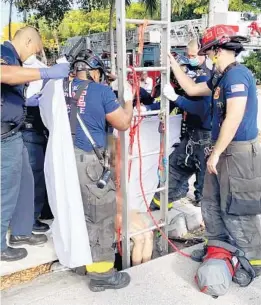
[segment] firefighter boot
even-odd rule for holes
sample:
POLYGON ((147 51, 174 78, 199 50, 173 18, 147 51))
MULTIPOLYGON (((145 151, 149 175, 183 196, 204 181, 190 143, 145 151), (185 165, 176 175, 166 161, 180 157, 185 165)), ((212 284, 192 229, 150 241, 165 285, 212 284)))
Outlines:
POLYGON ((259 277, 261 274, 261 260, 250 260, 249 262, 253 270, 251 272, 251 268, 248 270, 246 270, 241 267, 237 269, 233 277, 233 281, 238 284, 242 287, 246 287, 252 282, 253 278, 259 277))
MULTIPOLYGON (((150 211, 153 211, 160 210, 160 199, 156 197, 158 197, 159 196, 154 196, 150 204, 150 211)), ((170 211, 173 207, 173 202, 169 202, 171 203, 168 203, 168 211, 170 211)))
POLYGON ((252 279, 250 275, 247 271, 242 268, 238 268, 240 269, 237 269, 233 277, 233 281, 241 287, 246 287, 251 283, 252 279))
POLYGON ((253 266, 253 268, 255 271, 256 277, 260 277, 261 275, 261 266, 253 266))
POLYGON ((110 271, 105 273, 89 273, 88 271, 88 276, 90 279, 89 285, 89 289, 94 292, 100 292, 105 290, 106 289, 119 289, 124 288, 129 285, 130 281, 130 277, 128 273, 124 272, 120 272, 116 271, 114 269, 110 271))

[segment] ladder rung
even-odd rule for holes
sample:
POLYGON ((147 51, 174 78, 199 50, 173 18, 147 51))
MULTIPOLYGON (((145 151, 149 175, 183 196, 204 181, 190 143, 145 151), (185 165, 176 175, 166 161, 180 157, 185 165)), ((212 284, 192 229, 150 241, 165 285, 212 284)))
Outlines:
MULTIPOLYGON (((137 72, 144 72, 142 71, 151 72, 157 71, 162 72, 167 71, 167 67, 134 67, 134 70, 137 72)), ((132 72, 132 69, 128 68, 127 67, 127 72, 132 72)))
POLYGON ((160 110, 155 110, 151 111, 141 111, 140 114, 136 113, 135 113, 132 115, 136 117, 141 116, 156 115, 162 113, 162 111, 160 110))
POLYGON ((134 24, 144 24, 146 20, 147 24, 152 25, 160 25, 164 26, 169 24, 168 23, 167 21, 157 20, 150 20, 134 19, 125 19, 126 24, 127 23, 134 24))
MULTIPOLYGON (((165 187, 161 187, 159 188, 145 192, 145 196, 146 195, 153 193, 160 192, 165 190, 165 187)), ((140 197, 143 196, 142 193, 138 193, 136 197, 140 197)))
POLYGON ((158 224, 158 226, 155 225, 149 228, 142 230, 138 232, 136 232, 132 234, 130 234, 130 238, 138 235, 141 234, 157 229, 159 226, 160 228, 165 226, 167 224, 164 222, 162 222, 158 224))
MULTIPOLYGON (((151 156, 152 155, 156 155, 160 153, 160 151, 152 151, 154 152, 146 153, 142 154, 141 157, 151 156)), ((139 158, 139 155, 133 155, 135 156, 130 156, 129 158, 130 160, 134 159, 139 158)))

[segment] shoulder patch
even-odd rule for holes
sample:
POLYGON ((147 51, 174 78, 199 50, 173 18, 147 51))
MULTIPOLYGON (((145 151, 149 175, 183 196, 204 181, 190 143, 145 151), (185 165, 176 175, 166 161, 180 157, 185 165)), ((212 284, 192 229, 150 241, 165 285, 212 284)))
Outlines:
POLYGON ((231 92, 233 93, 240 92, 244 92, 245 90, 245 85, 243 84, 234 84, 236 85, 231 85, 231 92))
POLYGON ((218 99, 220 95, 220 87, 217 87, 216 90, 215 88, 214 99, 218 99))

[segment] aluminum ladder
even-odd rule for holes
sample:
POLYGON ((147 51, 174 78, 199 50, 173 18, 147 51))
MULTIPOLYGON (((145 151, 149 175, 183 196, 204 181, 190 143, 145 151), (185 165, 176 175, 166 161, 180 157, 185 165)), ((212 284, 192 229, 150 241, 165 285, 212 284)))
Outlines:
MULTIPOLYGON (((121 150, 121 160, 122 164, 121 169, 121 189, 123 206, 122 207, 122 261, 123 269, 130 267, 130 238, 135 235, 156 229, 156 226, 154 226, 131 235, 129 229, 129 205, 128 171, 128 163, 129 159, 128 150, 128 141, 129 133, 128 132, 120 132, 121 150)), ((132 71, 126 66, 126 23, 139 25, 144 23, 144 20, 132 19, 126 19, 125 1, 121 0, 116 0, 116 27, 117 49, 118 90, 119 100, 123 100, 124 82, 127 78, 127 73, 132 71)), ((170 50, 171 3, 171 0, 161 0, 161 20, 148 20, 148 25, 155 25, 160 26, 162 30, 161 33, 161 67, 135 67, 136 72, 147 71, 161 71, 161 92, 163 92, 163 87, 169 80, 170 66, 167 54, 170 50)), ((165 124, 165 133, 161 134, 161 138, 164 142, 164 152, 168 162, 169 144, 169 102, 165 97, 161 96, 161 110, 155 111, 141 112, 141 116, 148 116, 158 114, 163 114, 163 121, 165 124)), ((161 221, 160 226, 164 233, 168 236, 166 226, 168 223, 168 164, 166 165, 166 176, 165 183, 161 183, 160 188, 146 193, 144 194, 153 193, 160 191, 161 213, 161 221)), ((162 238, 161 246, 164 253, 168 253, 168 242, 166 239, 162 238)), ((153 153, 158 154, 158 152, 153 153)))

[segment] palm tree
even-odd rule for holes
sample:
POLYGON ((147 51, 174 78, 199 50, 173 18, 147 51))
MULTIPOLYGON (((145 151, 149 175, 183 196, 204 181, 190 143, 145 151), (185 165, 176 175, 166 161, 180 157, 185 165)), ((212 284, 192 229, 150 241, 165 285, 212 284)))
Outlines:
POLYGON ((19 0, 5 0, 5 3, 9 3, 9 14, 8 31, 9 31, 8 36, 9 36, 8 39, 11 40, 12 38, 12 30, 11 32, 12 24, 12 19, 13 7, 19 5, 21 1, 19 0))
POLYGON ((11 28, 12 20, 12 14, 13 4, 13 0, 10 0, 9 9, 9 22, 8 27, 9 33, 8 35, 9 37, 10 42, 12 38, 11 28))

